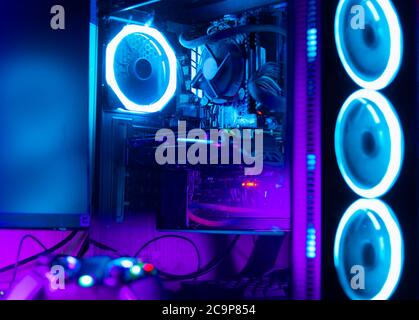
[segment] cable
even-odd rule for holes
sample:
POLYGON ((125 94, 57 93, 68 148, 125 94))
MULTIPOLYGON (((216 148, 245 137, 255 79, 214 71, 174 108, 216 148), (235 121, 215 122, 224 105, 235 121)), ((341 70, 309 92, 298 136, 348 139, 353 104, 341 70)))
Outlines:
POLYGON ((210 42, 214 42, 229 38, 233 36, 238 34, 249 33, 255 33, 264 32, 277 33, 285 37, 287 33, 283 28, 273 25, 244 25, 246 26, 241 26, 223 30, 212 34, 203 36, 193 39, 186 39, 184 32, 179 37, 179 41, 182 46, 188 49, 193 49, 204 45, 210 42))
POLYGON ((182 275, 172 274, 159 270, 159 274, 168 279, 165 281, 176 281, 187 280, 199 277, 204 275, 208 273, 221 264, 234 247, 239 239, 241 235, 237 235, 228 246, 223 254, 219 256, 214 257, 208 264, 201 269, 195 272, 188 274, 182 275))
POLYGON ((195 223, 208 227, 215 228, 227 227, 228 223, 221 221, 210 220, 205 218, 200 217, 197 215, 196 215, 189 210, 188 211, 188 218, 195 223))
MULTIPOLYGON (((162 239, 169 238, 174 238, 183 240, 187 242, 193 246, 195 250, 197 258, 197 273, 201 268, 201 257, 200 252, 196 244, 190 239, 186 237, 178 235, 163 235, 152 239, 148 241, 141 247, 137 251, 134 256, 134 257, 138 257, 144 249, 148 247, 151 244, 162 239)), ((166 273, 159 271, 162 275, 166 273)), ((168 273, 165 274, 169 275, 168 273)))
POLYGON ((120 254, 118 250, 109 246, 105 244, 100 242, 93 239, 89 239, 90 243, 91 244, 97 248, 106 251, 111 252, 115 254, 120 257, 124 255, 120 254))
POLYGON ((38 239, 34 236, 29 234, 25 234, 21 239, 18 246, 18 249, 13 271, 13 274, 8 286, 9 290, 11 288, 14 283, 16 279, 18 267, 18 263, 20 258, 22 247, 23 249, 23 245, 26 239, 30 239, 37 243, 40 247, 42 247, 44 251, 48 250, 46 246, 38 239))
MULTIPOLYGON (((73 231, 64 239, 49 249, 38 239, 31 235, 25 235, 20 242, 17 255, 16 262, 13 264, 0 268, 0 274, 11 270, 15 270, 10 284, 12 285, 16 277, 18 267, 34 261, 40 257, 54 252, 68 243, 77 235, 78 231, 73 231), (19 260, 24 241, 29 238, 33 240, 44 249, 44 251, 27 258, 20 261, 19 260)), ((201 256, 197 245, 190 239, 186 237, 178 235, 164 235, 152 239, 143 244, 141 248, 136 251, 135 257, 139 256, 143 250, 153 243, 162 239, 169 238, 175 238, 183 240, 191 244, 194 248, 197 256, 198 266, 197 271, 187 274, 181 275, 177 274, 173 274, 159 270, 160 275, 166 278, 166 281, 178 281, 196 278, 206 274, 218 266, 224 260, 234 247, 241 236, 237 235, 228 246, 223 254, 215 257, 211 260, 205 266, 201 268, 201 256)), ((119 255, 118 250, 92 239, 87 242, 103 250, 109 251, 119 255)))
MULTIPOLYGON (((10 265, 3 267, 0 269, 0 273, 3 273, 12 270, 16 267, 35 261, 35 260, 44 255, 49 254, 55 251, 64 246, 69 242, 77 235, 78 231, 73 231, 64 239, 52 247, 48 249, 43 245, 41 246, 46 248, 45 249, 44 251, 27 258, 10 265)), ((32 236, 31 236, 31 238, 36 238, 32 236)), ((23 239, 24 238, 22 238, 21 243, 23 239)))
MULTIPOLYGON (((231 251, 233 249, 240 237, 240 235, 237 235, 228 246, 223 254, 219 256, 214 257, 207 265, 201 268, 201 258, 199 250, 195 243, 190 239, 186 237, 177 235, 164 235, 152 239, 143 244, 137 251, 134 256, 137 257, 141 254, 141 252, 151 244, 162 239, 169 238, 175 238, 183 240, 191 244, 194 248, 196 252, 199 266, 197 271, 187 274, 182 275, 169 273, 159 270, 160 275, 166 278, 166 281, 177 281, 184 280, 193 279, 206 274, 211 271, 219 265, 231 251)), ((91 243, 97 247, 101 249, 109 251, 115 253, 119 252, 115 249, 91 239, 91 243)))
POLYGON ((80 246, 79 250, 76 255, 77 258, 80 259, 87 253, 90 247, 90 235, 87 231, 87 233, 83 241, 81 246, 80 246))
POLYGON ((16 259, 16 261, 13 267, 13 274, 8 287, 10 289, 16 280, 18 268, 22 263, 23 262, 19 261, 23 245, 26 239, 31 239, 37 243, 37 244, 43 248, 44 252, 37 255, 43 255, 50 251, 41 241, 34 236, 30 234, 25 234, 20 241, 18 248, 16 259))

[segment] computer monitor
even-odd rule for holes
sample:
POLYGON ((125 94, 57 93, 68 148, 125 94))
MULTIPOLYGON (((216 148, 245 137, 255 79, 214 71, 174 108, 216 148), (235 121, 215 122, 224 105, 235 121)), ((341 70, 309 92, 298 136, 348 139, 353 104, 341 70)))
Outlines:
POLYGON ((92 106, 93 99, 89 98, 89 90, 94 83, 89 77, 89 58, 94 52, 94 40, 90 51, 89 41, 95 30, 91 20, 91 5, 89 1, 62 0, 58 6, 55 1, 49 0, 39 2, 25 1, 1 1, 0 6, 0 172, 0 228, 16 228, 59 229, 87 227, 89 223, 90 184, 89 171, 89 161, 92 136, 90 131, 94 110, 92 106))

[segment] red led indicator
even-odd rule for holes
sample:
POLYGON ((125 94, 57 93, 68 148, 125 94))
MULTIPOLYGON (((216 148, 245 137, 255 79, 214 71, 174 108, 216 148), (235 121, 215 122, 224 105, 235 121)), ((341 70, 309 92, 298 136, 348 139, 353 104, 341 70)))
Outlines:
POLYGON ((144 264, 143 269, 145 271, 148 273, 149 273, 153 272, 154 268, 155 270, 154 265, 147 263, 148 264, 144 264))

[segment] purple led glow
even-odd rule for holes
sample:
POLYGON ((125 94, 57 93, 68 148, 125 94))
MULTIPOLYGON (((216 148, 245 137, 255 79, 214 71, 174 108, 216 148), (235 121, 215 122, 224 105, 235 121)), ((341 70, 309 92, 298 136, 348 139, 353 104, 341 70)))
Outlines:
POLYGON ((311 246, 307 248, 308 240, 312 240, 314 231, 316 239, 321 239, 321 109, 320 92, 321 88, 320 67, 320 45, 315 54, 308 50, 308 37, 313 35, 312 28, 317 28, 316 36, 321 33, 315 20, 308 21, 308 10, 320 8, 320 0, 298 0, 293 3, 295 10, 295 18, 294 33, 295 37, 294 86, 294 118, 293 175, 294 181, 293 185, 292 252, 292 277, 293 299, 320 299, 321 276, 321 254, 320 241, 310 242, 311 246), (310 87, 314 87, 317 92, 309 91, 309 81, 311 82, 310 87), (309 70, 315 70, 315 74, 309 75, 309 70), (312 198, 309 206, 308 197, 312 198), (311 139, 307 140, 310 134, 311 139), (309 117, 312 121, 308 122, 309 117))

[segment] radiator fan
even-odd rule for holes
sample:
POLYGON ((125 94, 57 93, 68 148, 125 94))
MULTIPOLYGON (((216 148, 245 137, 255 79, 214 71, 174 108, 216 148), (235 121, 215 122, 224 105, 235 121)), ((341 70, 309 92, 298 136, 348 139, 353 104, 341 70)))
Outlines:
POLYGON ((162 34, 157 30, 150 27, 137 25, 128 25, 109 43, 106 53, 106 78, 107 82, 125 108, 130 111, 145 113, 149 113, 161 111, 171 99, 175 93, 177 84, 176 63, 176 57, 174 52, 162 34))
POLYGON ((373 91, 365 90, 360 90, 351 95, 344 104, 338 117, 335 134, 335 147, 339 168, 346 182, 355 193, 365 198, 379 198, 388 192, 396 181, 401 170, 404 156, 404 137, 400 121, 391 103, 381 94, 373 91))
POLYGON ((350 206, 343 216, 337 229, 334 247, 334 262, 340 283, 348 297, 354 300, 386 300, 391 297, 398 285, 402 272, 404 261, 404 243, 399 224, 395 215, 389 206, 380 200, 374 199, 370 200, 361 199, 350 206))
POLYGON ((391 1, 387 0, 370 0, 366 1, 352 0, 340 0, 337 10, 335 21, 335 38, 339 56, 345 69, 352 79, 360 86, 366 89, 377 90, 382 89, 392 82, 398 71, 401 63, 403 52, 403 35, 400 22, 395 8, 391 1))
POLYGON ((192 81, 192 87, 203 90, 207 98, 216 103, 223 103, 232 99, 238 92, 242 85, 244 74, 245 64, 242 52, 239 46, 233 40, 224 40, 215 43, 207 44, 203 47, 203 51, 199 60, 199 65, 196 76, 192 81))

